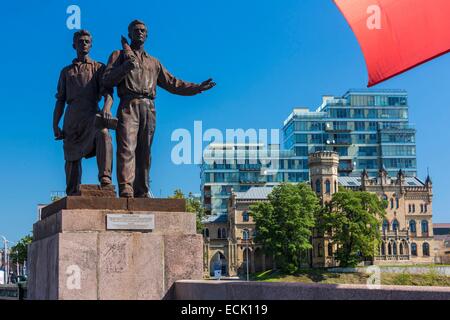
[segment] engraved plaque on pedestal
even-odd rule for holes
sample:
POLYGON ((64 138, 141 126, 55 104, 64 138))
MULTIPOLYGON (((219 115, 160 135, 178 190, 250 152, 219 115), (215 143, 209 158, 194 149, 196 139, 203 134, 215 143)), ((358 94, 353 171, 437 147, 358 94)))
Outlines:
POLYGON ((155 226, 155 216, 152 214, 106 214, 106 230, 130 230, 149 231, 154 230, 155 226))

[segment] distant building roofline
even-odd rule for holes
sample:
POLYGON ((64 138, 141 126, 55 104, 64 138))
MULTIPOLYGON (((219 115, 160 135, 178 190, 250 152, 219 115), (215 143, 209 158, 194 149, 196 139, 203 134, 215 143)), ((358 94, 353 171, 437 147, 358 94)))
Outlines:
POLYGON ((433 228, 444 228, 442 229, 450 228, 450 223, 433 223, 433 228))

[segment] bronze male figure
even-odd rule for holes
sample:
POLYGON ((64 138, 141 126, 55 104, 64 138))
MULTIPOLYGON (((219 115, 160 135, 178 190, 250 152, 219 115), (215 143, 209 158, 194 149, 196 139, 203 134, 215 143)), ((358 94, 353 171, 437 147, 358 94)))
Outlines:
MULTIPOLYGON (((118 124, 116 133, 117 145, 117 173, 120 197, 148 197, 149 189, 149 173, 151 162, 151 147, 155 130, 156 116, 154 102, 157 85, 174 94, 189 96, 198 94, 215 86, 214 82, 210 79, 198 84, 187 82, 176 78, 166 70, 158 60, 147 53, 144 49, 144 44, 147 38, 147 28, 143 21, 135 20, 129 24, 128 35, 131 40, 130 45, 125 47, 126 43, 121 39, 125 50, 115 51, 110 56, 103 78, 105 86, 111 88, 116 86, 120 100, 117 114, 118 124)), ((112 116, 105 114, 105 118, 112 116)))
POLYGON ((103 95, 104 99, 104 113, 109 113, 113 102, 112 93, 104 89, 102 85, 102 76, 105 69, 104 64, 94 61, 88 56, 92 45, 92 36, 87 30, 76 31, 73 37, 73 47, 77 53, 77 58, 73 60, 71 64, 62 69, 57 87, 56 102, 53 117, 53 127, 55 138, 63 141, 65 159, 66 185, 66 195, 78 195, 81 182, 82 170, 81 162, 83 158, 97 157, 98 172, 98 178, 102 187, 111 186, 112 154, 112 142, 110 134, 106 128, 98 129, 94 126, 96 115, 100 110, 98 104, 103 95), (59 123, 65 112, 63 130, 59 128, 59 123))

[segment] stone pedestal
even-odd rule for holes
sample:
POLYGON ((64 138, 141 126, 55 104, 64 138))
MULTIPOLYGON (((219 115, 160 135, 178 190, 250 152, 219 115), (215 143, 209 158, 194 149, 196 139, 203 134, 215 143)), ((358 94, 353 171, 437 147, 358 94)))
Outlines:
POLYGON ((41 220, 33 225, 34 242, 30 245, 28 256, 29 268, 28 299, 87 299, 91 300, 118 299, 122 300, 153 299, 170 299, 172 284, 178 280, 202 280, 203 261, 202 252, 203 239, 201 235, 196 234, 196 219, 195 214, 185 212, 185 200, 165 199, 123 199, 108 197, 94 190, 92 194, 64 198, 42 209, 41 220), (154 215, 154 231, 107 230, 106 218, 108 214, 154 215))

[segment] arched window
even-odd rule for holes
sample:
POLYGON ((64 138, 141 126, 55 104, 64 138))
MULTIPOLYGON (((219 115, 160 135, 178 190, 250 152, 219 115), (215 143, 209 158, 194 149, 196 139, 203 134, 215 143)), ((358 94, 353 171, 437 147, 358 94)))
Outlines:
POLYGON ((399 223, 397 219, 393 219, 395 220, 392 222, 392 230, 395 231, 399 230, 399 223))
POLYGON ((316 188, 315 188, 317 193, 320 193, 321 191, 321 183, 320 179, 317 179, 316 182, 316 188))
POLYGON ((416 221, 414 220, 410 220, 409 224, 410 230, 411 231, 409 232, 416 233, 416 221))
POLYGON ((209 229, 207 228, 205 229, 204 230, 204 236, 207 238, 209 238, 209 229))
POLYGON ((408 213, 411 213, 412 211, 412 207, 410 203, 408 206, 408 213))
POLYGON ((218 230, 218 239, 221 239, 222 237, 222 230, 220 227, 218 230))
POLYGON ((394 207, 394 200, 392 197, 390 200, 390 206, 392 210, 394 207))
POLYGON ((389 224, 387 220, 383 220, 383 224, 382 226, 383 232, 385 232, 389 231, 389 224))
POLYGON ((389 205, 388 199, 387 195, 384 194, 382 197, 383 203, 384 208, 387 209, 389 205))
POLYGON ((243 214, 243 222, 249 222, 249 213, 246 211, 244 211, 243 214))
POLYGON ((384 256, 385 254, 385 242, 383 242, 385 241, 381 242, 381 255, 384 256))
POLYGON ((222 228, 222 238, 225 239, 227 238, 227 233, 225 228, 222 228))
POLYGON ((422 234, 427 235, 429 231, 428 226, 428 222, 427 220, 423 220, 421 223, 422 229, 422 234))
POLYGON ((416 243, 412 243, 411 246, 411 255, 413 256, 417 256, 417 245, 416 243))
POLYGON ((392 255, 392 245, 390 241, 388 244, 388 255, 392 255))
POLYGON ((427 213, 428 212, 428 208, 427 204, 424 204, 424 212, 427 213))
POLYGON ((397 255, 397 245, 394 241, 393 246, 393 254, 394 256, 397 255))
POLYGON ((415 204, 413 204, 412 207, 412 211, 414 214, 416 210, 415 209, 415 204))
POLYGON ((403 245, 401 242, 399 245, 399 249, 400 255, 403 255, 404 254, 404 250, 403 245))
POLYGON ((423 204, 420 204, 420 212, 423 213, 424 212, 424 208, 423 204))
POLYGON ((328 244, 328 256, 333 256, 333 245, 330 241, 328 244))
POLYGON ((249 240, 249 231, 248 229, 244 229, 243 232, 243 239, 245 240, 249 240))
POLYGON ((423 256, 430 256, 430 247, 428 243, 424 243, 423 246, 423 256))
POLYGON ((396 209, 399 209, 399 200, 400 199, 396 198, 396 209))
POLYGON ((325 185, 326 189, 326 193, 329 194, 331 193, 331 184, 329 180, 326 180, 325 185))

